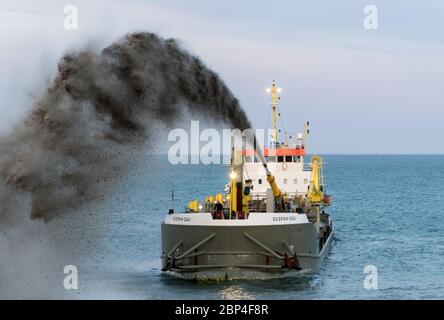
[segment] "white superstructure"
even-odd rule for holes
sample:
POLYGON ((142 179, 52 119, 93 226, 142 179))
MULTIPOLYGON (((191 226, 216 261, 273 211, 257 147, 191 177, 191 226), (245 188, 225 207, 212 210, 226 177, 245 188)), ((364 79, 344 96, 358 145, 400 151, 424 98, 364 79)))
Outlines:
MULTIPOLYGON (((312 172, 308 165, 304 169, 304 163, 303 156, 272 156, 270 157, 266 157, 269 169, 273 172, 277 183, 282 191, 287 194, 306 194, 308 186, 309 186, 312 172)), ((253 197, 258 195, 265 194, 270 187, 267 181, 267 177, 263 167, 262 163, 250 157, 246 157, 246 160, 244 164, 244 175, 246 179, 252 179, 252 195, 253 197)))

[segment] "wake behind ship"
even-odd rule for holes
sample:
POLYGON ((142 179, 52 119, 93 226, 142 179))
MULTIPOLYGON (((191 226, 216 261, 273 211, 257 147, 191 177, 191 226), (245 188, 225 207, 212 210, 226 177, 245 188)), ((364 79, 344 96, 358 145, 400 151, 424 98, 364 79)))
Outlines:
POLYGON ((323 174, 323 160, 313 155, 311 162, 305 165, 304 161, 309 122, 305 124, 302 132, 288 138, 285 133, 281 135, 277 127, 279 89, 273 80, 273 85, 268 91, 272 96, 273 132, 269 146, 262 151, 254 142, 252 148, 248 148, 245 142, 238 151, 233 144, 230 171, 230 180, 223 193, 207 197, 203 203, 198 200, 190 201, 185 211, 180 213, 169 212, 161 225, 162 243, 162 270, 178 276, 195 279, 260 279, 279 276, 316 272, 328 252, 333 240, 333 226, 331 218, 325 210, 330 204, 330 197, 325 194, 323 174))

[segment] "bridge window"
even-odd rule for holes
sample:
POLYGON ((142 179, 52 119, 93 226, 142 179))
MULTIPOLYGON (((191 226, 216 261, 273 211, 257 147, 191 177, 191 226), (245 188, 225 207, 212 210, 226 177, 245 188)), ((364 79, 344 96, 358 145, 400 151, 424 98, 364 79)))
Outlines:
POLYGON ((283 156, 279 156, 277 157, 278 161, 279 162, 284 162, 284 157, 283 156))
POLYGON ((308 179, 305 178, 304 180, 304 184, 308 184, 308 179))
POLYGON ((293 157, 291 156, 286 156, 285 159, 286 162, 293 162, 293 157))
POLYGON ((293 183, 296 185, 297 183, 297 179, 295 178, 293 183))
POLYGON ((267 160, 267 162, 276 162, 276 156, 269 156, 267 160))
POLYGON ((258 179, 258 184, 262 184, 262 179, 258 179))
POLYGON ((288 182, 288 180, 287 179, 283 179, 283 184, 287 184, 288 182))

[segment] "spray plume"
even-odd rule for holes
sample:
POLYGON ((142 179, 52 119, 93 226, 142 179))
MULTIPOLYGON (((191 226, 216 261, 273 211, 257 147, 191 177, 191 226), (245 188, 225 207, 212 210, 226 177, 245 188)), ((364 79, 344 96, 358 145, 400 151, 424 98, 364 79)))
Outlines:
POLYGON ((57 76, 42 98, 33 108, 29 117, 10 134, 0 139, 0 222, 13 213, 17 200, 17 195, 30 194, 31 218, 42 218, 47 220, 66 209, 73 208, 98 196, 99 192, 98 184, 122 173, 127 163, 131 161, 131 154, 137 151, 140 145, 156 138, 155 126, 159 124, 169 127, 186 112, 204 117, 209 116, 213 119, 243 130, 250 127, 249 121, 236 99, 217 74, 207 68, 199 59, 180 48, 175 40, 165 40, 151 33, 134 33, 126 36, 97 54, 88 50, 66 55, 60 60, 57 76))

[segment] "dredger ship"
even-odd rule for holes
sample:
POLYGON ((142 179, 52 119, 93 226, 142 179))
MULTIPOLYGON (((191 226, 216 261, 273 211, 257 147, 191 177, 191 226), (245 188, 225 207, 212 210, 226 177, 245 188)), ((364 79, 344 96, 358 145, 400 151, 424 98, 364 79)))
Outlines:
POLYGON ((280 89, 273 80, 272 87, 266 90, 271 94, 271 104, 273 116, 273 133, 267 147, 262 151, 257 145, 250 149, 243 143, 241 150, 232 149, 230 172, 230 180, 226 187, 225 192, 207 197, 202 203, 198 200, 190 201, 184 212, 176 213, 171 209, 161 226, 162 242, 162 270, 176 275, 194 279, 258 279, 316 272, 329 251, 333 240, 333 226, 331 218, 325 210, 331 203, 331 197, 325 194, 322 159, 314 154, 309 163, 304 163, 306 152, 306 142, 309 131, 309 122, 304 123, 303 131, 288 139, 277 127, 278 107, 280 89), (283 135, 283 142, 278 138, 283 135))

